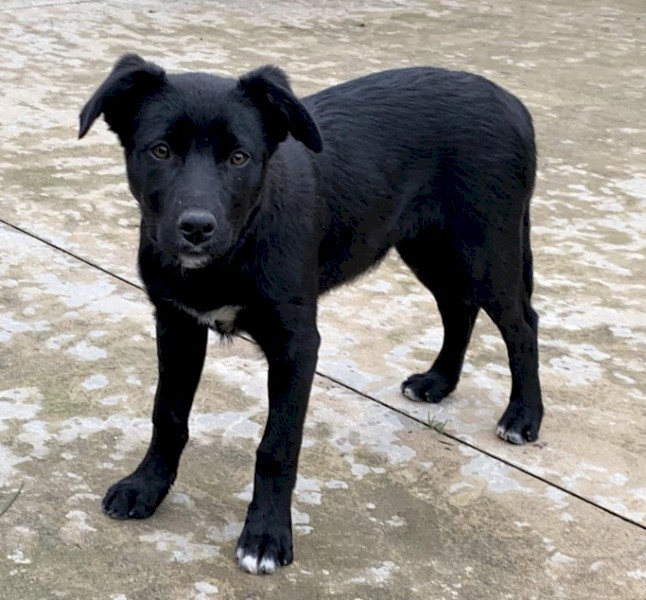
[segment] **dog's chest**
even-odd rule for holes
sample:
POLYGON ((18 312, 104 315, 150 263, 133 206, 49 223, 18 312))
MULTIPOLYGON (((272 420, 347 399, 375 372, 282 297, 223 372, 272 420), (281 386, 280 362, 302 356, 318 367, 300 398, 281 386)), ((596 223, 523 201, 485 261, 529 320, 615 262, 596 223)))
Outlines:
POLYGON ((198 320, 202 324, 207 326, 221 334, 225 335, 229 335, 233 333, 235 329, 235 321, 238 314, 242 307, 238 305, 226 305, 210 311, 202 312, 180 304, 180 308, 198 320))

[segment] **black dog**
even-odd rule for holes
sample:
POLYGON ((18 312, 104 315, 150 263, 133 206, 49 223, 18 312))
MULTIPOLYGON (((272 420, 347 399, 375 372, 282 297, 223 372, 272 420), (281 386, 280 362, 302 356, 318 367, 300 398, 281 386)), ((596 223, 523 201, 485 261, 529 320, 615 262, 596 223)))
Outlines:
POLYGON ((317 299, 320 294, 359 275, 383 258, 392 246, 437 300, 445 331, 443 346, 430 371, 410 376, 402 385, 403 394, 414 400, 438 402, 456 388, 470 336, 480 307, 494 320, 506 343, 512 377, 511 400, 496 430, 501 438, 519 444, 537 439, 543 411, 538 373, 537 316, 531 306, 532 282, 529 206, 535 180, 536 154, 531 117, 520 101, 496 85, 476 75, 431 68, 412 68, 376 73, 323 91, 300 101, 293 95, 286 75, 276 67, 264 66, 236 80, 199 73, 170 75, 135 55, 125 55, 82 110, 79 137, 83 137, 101 113, 124 147, 129 185, 141 208, 140 272, 156 312, 159 372, 150 448, 136 471, 110 488, 103 501, 104 510, 114 518, 143 518, 152 515, 172 485, 188 435, 187 420, 205 358, 208 327, 226 335, 243 329, 256 340, 268 360, 269 417, 257 454, 253 497, 236 551, 240 567, 254 573, 269 573, 293 560, 290 508, 306 412, 319 346, 317 299))

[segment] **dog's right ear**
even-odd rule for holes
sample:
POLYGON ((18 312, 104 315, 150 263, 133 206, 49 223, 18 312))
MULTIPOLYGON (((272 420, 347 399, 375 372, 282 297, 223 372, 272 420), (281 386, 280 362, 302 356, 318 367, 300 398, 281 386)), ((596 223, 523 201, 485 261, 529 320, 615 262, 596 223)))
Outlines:
POLYGON ((141 104, 145 98, 160 89, 166 80, 166 76, 164 70, 156 65, 145 61, 139 56, 135 54, 124 54, 115 64, 112 71, 83 108, 80 115, 79 139, 83 138, 99 115, 103 113, 106 123, 120 138, 123 144, 128 131, 137 116, 141 104))

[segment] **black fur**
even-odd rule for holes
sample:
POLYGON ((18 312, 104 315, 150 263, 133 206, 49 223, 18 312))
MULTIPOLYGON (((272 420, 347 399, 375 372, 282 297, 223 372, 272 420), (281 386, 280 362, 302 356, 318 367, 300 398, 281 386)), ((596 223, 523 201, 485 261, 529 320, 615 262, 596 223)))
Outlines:
POLYGON ((241 567, 254 572, 266 572, 293 561, 290 508, 307 405, 320 343, 316 320, 318 295, 373 267, 393 247, 436 299, 445 329, 444 345, 430 370, 407 378, 401 389, 412 398, 437 403, 456 387, 477 313, 481 307, 498 326, 508 350, 512 381, 511 400, 498 425, 498 436, 518 444, 537 439, 543 412, 538 374, 537 316, 531 306, 532 266, 529 233, 529 206, 536 170, 534 135, 530 115, 519 100, 489 81, 471 74, 424 67, 385 71, 336 86, 299 101, 292 92, 286 75, 277 67, 262 67, 236 80, 199 73, 172 75, 134 55, 123 56, 80 114, 80 138, 101 113, 124 147, 130 189, 141 206, 140 273, 156 311, 159 372, 150 448, 138 469, 108 490, 103 506, 113 518, 143 518, 152 515, 175 479, 180 456, 188 438, 188 416, 205 357, 208 324, 227 334, 235 327, 252 335, 268 360, 269 417, 257 454, 254 493, 237 551, 241 567), (234 322, 227 312, 211 313, 222 307, 240 307, 234 322))

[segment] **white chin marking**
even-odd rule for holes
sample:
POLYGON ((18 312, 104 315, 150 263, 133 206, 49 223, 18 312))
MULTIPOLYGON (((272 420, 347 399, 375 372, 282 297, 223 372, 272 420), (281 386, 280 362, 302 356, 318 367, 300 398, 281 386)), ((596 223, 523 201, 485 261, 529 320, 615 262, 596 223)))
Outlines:
POLYGON ((179 258, 180 265, 185 269, 198 269, 203 267, 207 265, 210 261, 210 257, 207 255, 195 255, 181 254, 179 258))

